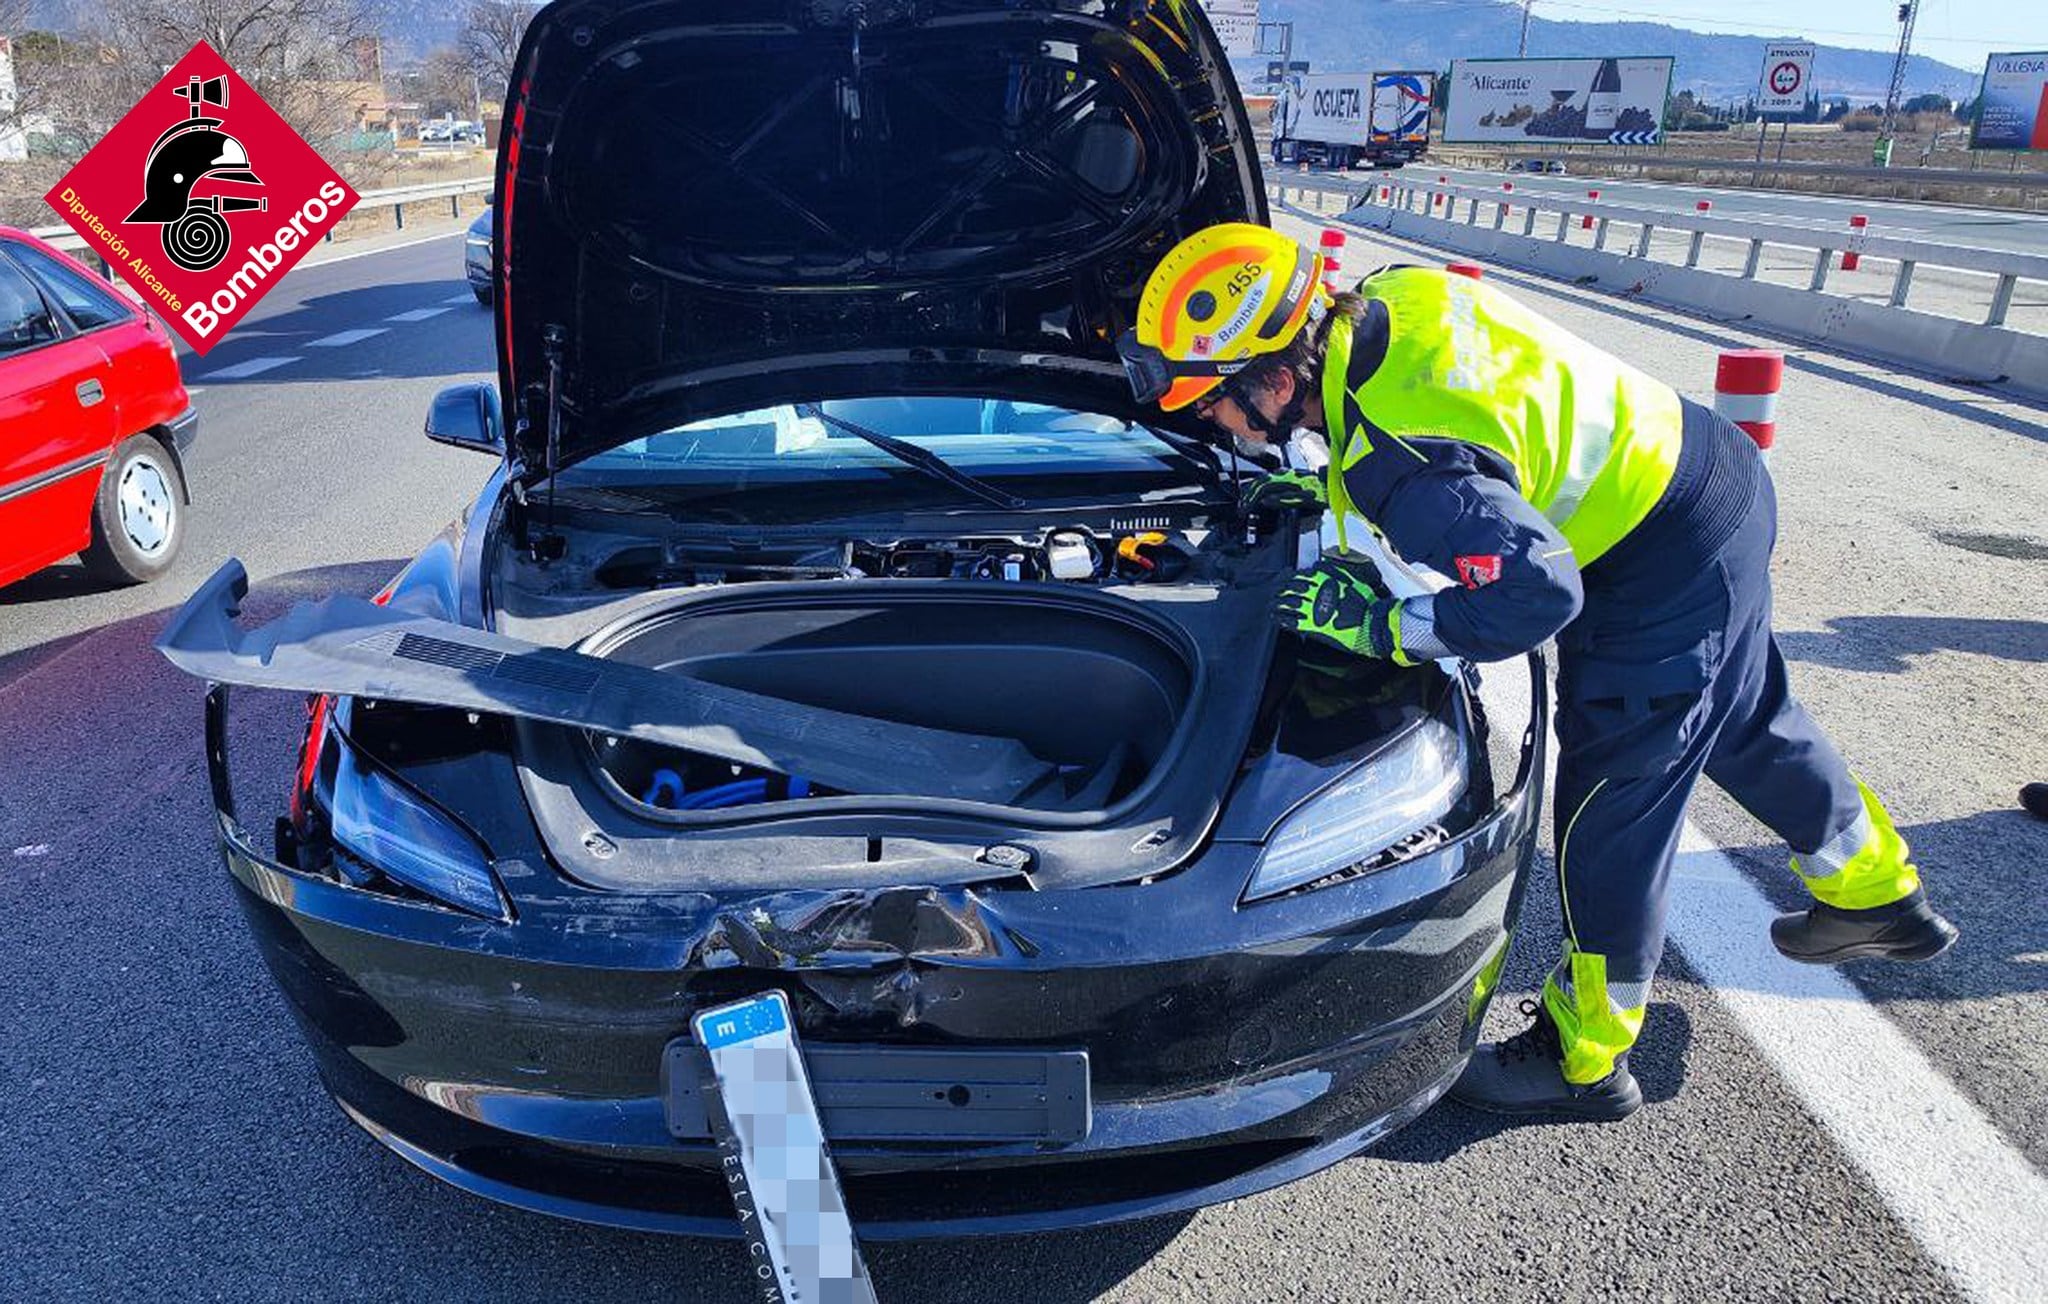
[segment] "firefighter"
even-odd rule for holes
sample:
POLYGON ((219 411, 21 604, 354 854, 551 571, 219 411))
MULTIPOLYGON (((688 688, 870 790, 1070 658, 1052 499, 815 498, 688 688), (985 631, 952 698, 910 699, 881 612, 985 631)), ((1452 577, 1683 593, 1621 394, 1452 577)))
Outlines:
POLYGON ((1667 886, 1689 795, 1703 772, 1788 843, 1812 904, 1773 921, 1772 942, 1790 959, 1825 964, 1861 957, 1925 961, 1949 948, 1957 931, 1931 907, 1894 821, 1793 696, 1770 625, 1769 560, 1777 529, 1774 491, 1757 449, 1735 426, 1478 281, 1416 266, 1381 270, 1334 299, 1321 289, 1322 259, 1266 227, 1233 223, 1203 230, 1174 247, 1152 273, 1118 349, 1139 401, 1194 412, 1238 440, 1279 445, 1298 427, 1322 433, 1329 447, 1327 473, 1269 475, 1252 489, 1253 504, 1323 505, 1337 517, 1340 548, 1282 588, 1276 613, 1284 630, 1360 655, 1410 665, 1446 657, 1498 661, 1557 640, 1559 757, 1553 823, 1566 944, 1523 1033, 1478 1049, 1453 1094, 1471 1105, 1506 1113, 1622 1118, 1642 1103, 1626 1057, 1639 1032, 1664 941, 1667 886), (1436 592, 1396 599, 1341 547, 1349 514, 1370 521, 1405 560, 1427 564, 1451 582, 1436 592))

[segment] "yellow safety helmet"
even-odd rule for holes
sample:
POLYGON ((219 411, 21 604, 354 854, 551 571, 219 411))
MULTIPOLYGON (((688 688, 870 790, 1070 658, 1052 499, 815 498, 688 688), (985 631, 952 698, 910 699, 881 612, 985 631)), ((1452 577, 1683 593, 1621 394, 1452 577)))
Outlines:
POLYGON ((1176 411, 1201 399, 1260 356, 1279 351, 1327 308, 1322 257, 1268 227, 1246 223, 1226 223, 1205 228, 1177 244, 1151 273, 1140 299, 1135 328, 1126 330, 1116 344, 1137 401, 1156 402, 1163 411, 1176 411))

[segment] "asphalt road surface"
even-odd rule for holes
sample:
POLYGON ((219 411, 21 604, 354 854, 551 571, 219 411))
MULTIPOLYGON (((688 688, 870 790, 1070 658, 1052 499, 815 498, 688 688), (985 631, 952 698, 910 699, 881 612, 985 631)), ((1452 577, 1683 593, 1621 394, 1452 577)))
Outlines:
MULTIPOLYGON (((1445 1103, 1373 1152, 1276 1192, 1179 1218, 1075 1234, 880 1248, 872 1256, 883 1300, 2038 1299, 2048 1248, 2048 904, 2048 826, 2016 811, 2013 792, 2048 765, 2048 434, 2041 411, 1824 354, 1794 351, 1781 409, 1779 619, 1800 691, 1903 823, 1934 892, 1964 930, 1958 950, 1927 967, 1789 974, 1771 963, 1761 920, 1795 898, 1780 848, 1715 793, 1695 804, 1699 833, 1680 865, 1673 938, 1634 1063, 1651 1104, 1623 1124, 1510 1126, 1445 1103)), ((425 442, 419 424, 436 387, 490 372, 489 323, 459 280, 460 240, 451 236, 293 272, 213 355, 186 361, 202 418, 186 557, 153 588, 99 591, 70 563, 0 592, 0 1300, 735 1300, 747 1298, 731 1246, 582 1227, 493 1206, 420 1175, 348 1123, 330 1102, 245 934, 214 850, 200 739, 200 691, 148 648, 166 613, 230 553, 247 563, 258 609, 337 588, 370 593, 477 490, 489 460, 425 442)), ((1572 289, 1500 276, 1562 322, 1692 393, 1707 387, 1717 347, 1754 342, 1717 327, 1572 289)), ((1505 1032, 1559 944, 1553 893, 1538 883, 1493 1023, 1505 1032)), ((244 802, 282 793, 293 708, 252 711, 244 802)), ((1431 258, 1425 249, 1354 244, 1354 257, 1431 258)))
POLYGON ((1444 175, 1459 183, 1493 186, 1510 179, 1517 189, 1581 199, 1588 189, 1597 188, 1603 200, 1690 213, 1698 200, 1709 200, 1718 215, 1775 219, 1831 229, 1846 229, 1851 215, 1867 215, 1872 232, 2034 253, 2048 252, 2048 215, 2003 209, 1988 209, 1852 196, 1839 196, 1575 176, 1441 167, 1425 162, 1403 170, 1398 176, 1444 175))

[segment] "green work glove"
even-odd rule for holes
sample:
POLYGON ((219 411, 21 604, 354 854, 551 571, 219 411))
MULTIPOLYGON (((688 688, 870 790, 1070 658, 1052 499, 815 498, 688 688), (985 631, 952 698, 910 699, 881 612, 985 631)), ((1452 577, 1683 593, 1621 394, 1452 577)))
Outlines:
POLYGON ((1274 616, 1282 628, 1357 655, 1382 658, 1393 657, 1396 644, 1391 629, 1397 603, 1383 594, 1369 571, 1326 558, 1310 570, 1296 575, 1280 589, 1274 616))
POLYGON ((1324 478, 1318 473, 1289 470, 1274 473, 1255 480, 1244 493, 1244 505, 1247 511, 1321 509, 1327 505, 1324 478))

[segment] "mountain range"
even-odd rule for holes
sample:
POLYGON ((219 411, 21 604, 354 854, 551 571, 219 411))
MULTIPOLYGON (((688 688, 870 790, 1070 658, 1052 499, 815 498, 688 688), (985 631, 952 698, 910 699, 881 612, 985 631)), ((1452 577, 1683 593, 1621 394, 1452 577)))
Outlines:
MULTIPOLYGON (((1456 58, 1514 57, 1522 23, 1522 6, 1509 0, 1262 0, 1262 20, 1294 23, 1293 59, 1309 61, 1314 70, 1357 71, 1392 68, 1443 69, 1456 58)), ((1529 29, 1529 56, 1674 55, 1673 94, 1688 88, 1712 102, 1744 97, 1756 87, 1766 46, 1775 40, 1800 39, 1796 28, 1778 37, 1701 33, 1653 22, 1562 22, 1543 18, 1540 3, 1529 29)), ((1858 104, 1885 99, 1893 61, 1892 53, 1819 44, 1813 68, 1814 88, 1823 96, 1847 97, 1858 104)), ((1960 100, 1975 96, 1981 72, 1915 54, 1908 59, 1905 95, 1936 91, 1960 100)), ((1263 69, 1264 59, 1242 65, 1263 69)), ((1873 6, 1889 17, 1889 5, 1873 6)))
MULTIPOLYGON (((1293 59, 1308 59, 1317 70, 1360 71, 1387 68, 1446 68, 1454 58, 1512 57, 1516 52, 1523 12, 1515 0, 1261 0, 1264 21, 1294 23, 1293 59)), ((1673 94, 1687 88, 1713 101, 1742 97, 1755 87, 1766 44, 1777 37, 1699 33, 1653 22, 1564 22, 1543 18, 1539 8, 1529 27, 1530 56, 1674 55, 1673 94)), ((461 6, 440 0, 380 0, 387 62, 401 63, 454 40, 461 23, 461 6)), ((1892 65, 1891 53, 1819 45, 1813 79, 1822 96, 1841 95, 1860 103, 1884 99, 1892 65)), ((1960 68, 1917 54, 1908 61, 1906 93, 1939 92, 1964 100, 1976 94, 1981 69, 1960 68)), ((93 0, 29 0, 23 29, 77 30, 77 11, 93 0)), ((1240 73, 1263 72, 1264 59, 1239 61, 1240 73)), ((1874 6, 1888 16, 1889 5, 1874 6)))

